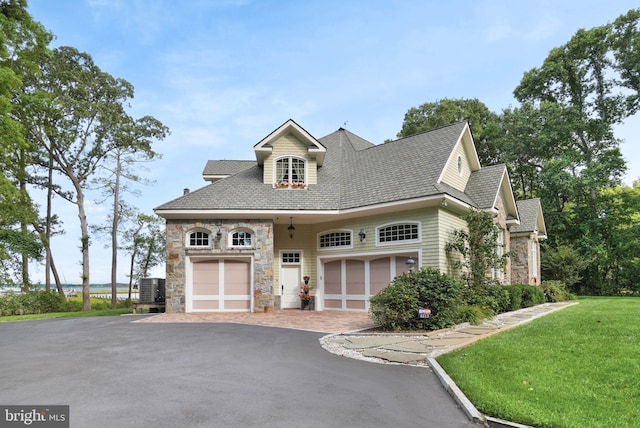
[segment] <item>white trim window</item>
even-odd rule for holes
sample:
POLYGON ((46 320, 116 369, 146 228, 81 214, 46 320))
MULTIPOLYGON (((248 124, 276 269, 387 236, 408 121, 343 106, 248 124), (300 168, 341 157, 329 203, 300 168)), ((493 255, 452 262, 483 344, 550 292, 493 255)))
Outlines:
POLYGON ((246 230, 237 230, 230 233, 231 237, 230 242, 232 247, 252 247, 253 243, 253 235, 250 231, 246 230))
MULTIPOLYGON (((497 239, 495 251, 495 255, 500 258, 504 255, 505 231, 501 228, 497 228, 497 239)), ((498 280, 501 285, 504 281, 504 270, 499 267, 494 267, 492 273, 493 279, 498 280)))
POLYGON ((321 249, 352 248, 353 238, 353 231, 349 230, 333 230, 335 231, 330 231, 319 234, 318 239, 318 248, 321 249))
POLYGON ((187 247, 200 248, 205 248, 209 247, 211 242, 210 235, 209 231, 199 229, 191 231, 187 234, 187 247))
POLYGON ((300 264, 301 260, 301 253, 298 251, 283 251, 281 254, 281 263, 284 264, 300 264))
POLYGON ((302 158, 290 156, 280 158, 275 161, 275 180, 277 184, 302 185, 306 184, 306 160, 302 158))
POLYGON ((376 245, 394 245, 408 243, 415 243, 420 241, 420 222, 396 222, 398 223, 387 224, 379 226, 376 230, 376 245))

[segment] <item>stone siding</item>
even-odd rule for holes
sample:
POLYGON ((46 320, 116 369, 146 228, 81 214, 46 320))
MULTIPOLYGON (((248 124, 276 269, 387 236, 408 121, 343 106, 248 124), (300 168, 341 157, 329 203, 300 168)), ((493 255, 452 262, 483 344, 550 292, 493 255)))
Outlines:
POLYGON ((166 312, 172 313, 185 312, 186 308, 185 288, 186 284, 185 273, 187 256, 210 256, 223 258, 227 256, 249 255, 253 257, 253 283, 254 311, 264 311, 274 306, 273 285, 273 224, 271 220, 167 220, 166 227, 166 244, 167 254, 165 291, 166 295, 166 312), (229 232, 238 229, 251 231, 253 240, 251 248, 230 248, 229 232), (187 234, 194 230, 202 230, 209 232, 210 244, 207 248, 187 248, 186 243, 188 239, 187 234), (221 239, 215 238, 219 229, 221 233, 221 239))
POLYGON ((522 235, 511 238, 511 255, 512 277, 514 283, 533 284, 539 284, 540 274, 540 246, 538 240, 529 235, 522 235), (531 252, 531 246, 536 245, 537 256, 537 266, 532 266, 533 262, 533 258, 531 252))

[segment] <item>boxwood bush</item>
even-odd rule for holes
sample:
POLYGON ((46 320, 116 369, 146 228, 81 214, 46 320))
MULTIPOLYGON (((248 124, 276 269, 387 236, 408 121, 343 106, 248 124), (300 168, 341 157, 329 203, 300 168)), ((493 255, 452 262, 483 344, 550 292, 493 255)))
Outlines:
POLYGON ((459 308, 462 302, 463 285, 458 281, 432 268, 426 267, 416 272, 402 275, 395 278, 390 285, 371 298, 370 317, 376 325, 388 330, 417 329, 437 330, 456 324, 459 319, 459 308), (420 308, 431 308, 431 314, 430 318, 420 318, 418 312, 420 308))
POLYGON ((546 299, 542 288, 543 287, 525 284, 513 284, 504 287, 508 290, 510 299, 509 311, 513 311, 522 308, 534 306, 540 304, 545 303, 546 299))

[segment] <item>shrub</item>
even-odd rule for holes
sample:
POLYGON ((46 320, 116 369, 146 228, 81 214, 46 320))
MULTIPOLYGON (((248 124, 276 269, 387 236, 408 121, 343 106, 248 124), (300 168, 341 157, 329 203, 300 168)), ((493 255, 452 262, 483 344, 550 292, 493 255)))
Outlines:
POLYGON ((450 326, 456 323, 459 317, 458 310, 461 303, 462 283, 432 268, 424 268, 417 272, 401 275, 395 278, 389 286, 370 299, 371 304, 370 317, 376 324, 385 329, 425 329, 434 330, 450 326), (427 318, 419 318, 418 308, 431 308, 431 316, 427 318))
POLYGON ((513 311, 522 308, 534 306, 545 302, 545 295, 541 287, 525 284, 514 284, 504 287, 508 290, 510 299, 509 310, 513 311))
POLYGON ((473 305, 466 305, 460 307, 458 311, 458 322, 467 322, 471 324, 476 325, 480 324, 484 319, 490 318, 494 315, 493 311, 492 311, 485 306, 473 305))
POLYGON ((417 289, 408 279, 408 275, 403 275, 395 278, 392 283, 374 296, 370 298, 370 318, 378 325, 384 329, 397 330, 405 328, 409 325, 411 320, 416 316, 418 306, 418 293, 417 289))
POLYGON ((488 283, 481 286, 476 286, 466 289, 464 293, 464 300, 467 305, 476 305, 480 306, 489 318, 498 313, 509 311, 510 299, 508 291, 501 285, 488 283))
POLYGON ((0 313, 3 315, 15 315, 34 314, 54 312, 60 311, 64 301, 63 297, 55 291, 31 291, 17 294, 9 293, 0 298, 0 313))
POLYGON ((522 307, 531 307, 540 304, 545 303, 545 296, 543 291, 541 287, 537 286, 529 285, 525 285, 522 289, 522 307))
POLYGON ((552 280, 548 280, 546 281, 542 281, 541 286, 544 293, 546 302, 557 302, 562 301, 571 300, 575 299, 575 296, 568 292, 564 282, 560 281, 552 280))
POLYGON ((513 284, 505 287, 508 292, 510 301, 509 302, 508 311, 513 311, 522 308, 522 290, 521 285, 517 284, 513 284))

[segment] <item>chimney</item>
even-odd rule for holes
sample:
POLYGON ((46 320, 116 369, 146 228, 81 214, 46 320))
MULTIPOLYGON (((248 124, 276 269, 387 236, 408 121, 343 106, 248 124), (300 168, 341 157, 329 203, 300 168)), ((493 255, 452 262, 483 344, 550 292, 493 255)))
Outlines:
POLYGON ((188 188, 184 188, 183 193, 183 195, 186 195, 190 193, 190 189, 188 188))

